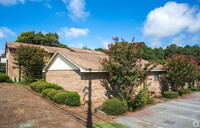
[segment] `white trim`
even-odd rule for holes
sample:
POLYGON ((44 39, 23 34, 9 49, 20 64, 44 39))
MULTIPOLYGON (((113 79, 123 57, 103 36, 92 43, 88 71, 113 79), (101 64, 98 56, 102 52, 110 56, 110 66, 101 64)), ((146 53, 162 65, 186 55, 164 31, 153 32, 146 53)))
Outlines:
POLYGON ((59 54, 72 63, 72 64, 80 69, 80 72, 90 73, 93 72, 93 73, 98 72, 106 72, 102 70, 86 70, 82 68, 71 60, 58 51, 56 51, 45 67, 44 66, 43 72, 46 72, 47 70, 47 69, 52 62, 55 58, 57 55, 58 54, 59 54))
POLYGON ((166 71, 164 70, 151 70, 151 72, 156 71, 166 71))

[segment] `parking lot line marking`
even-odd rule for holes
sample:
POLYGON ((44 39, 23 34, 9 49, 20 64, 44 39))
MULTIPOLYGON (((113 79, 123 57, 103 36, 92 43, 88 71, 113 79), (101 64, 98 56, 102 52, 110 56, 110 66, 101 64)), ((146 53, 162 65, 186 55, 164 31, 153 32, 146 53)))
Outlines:
POLYGON ((182 116, 176 115, 171 115, 177 117, 184 119, 186 119, 194 121, 199 121, 200 123, 200 120, 195 119, 182 116))
POLYGON ((170 102, 172 103, 185 104, 186 105, 198 107, 200 108, 200 106, 198 105, 196 105, 188 103, 175 101, 170 102))
POLYGON ((199 113, 200 113, 200 111, 193 110, 184 108, 172 106, 168 105, 158 104, 159 105, 169 107, 179 109, 181 109, 194 112, 199 113))
POLYGON ((139 122, 144 123, 148 125, 153 126, 159 128, 164 128, 155 124, 153 124, 149 122, 148 122, 138 119, 131 117, 133 119, 139 122))

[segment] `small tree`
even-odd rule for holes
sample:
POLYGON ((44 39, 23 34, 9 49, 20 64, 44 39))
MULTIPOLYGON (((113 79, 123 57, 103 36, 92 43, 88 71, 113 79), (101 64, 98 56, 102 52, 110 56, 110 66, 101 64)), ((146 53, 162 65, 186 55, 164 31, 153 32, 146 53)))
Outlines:
POLYGON ((197 79, 199 75, 198 66, 196 61, 194 57, 192 56, 188 57, 185 55, 181 55, 175 54, 171 57, 173 58, 166 57, 166 61, 164 67, 164 68, 168 75, 168 77, 172 86, 172 90, 177 91, 180 89, 185 87, 186 83, 190 83, 189 84, 193 82, 197 79))
POLYGON ((114 38, 113 39, 115 43, 114 44, 112 43, 108 45, 109 49, 107 51, 105 48, 105 51, 109 57, 110 58, 104 58, 104 59, 100 61, 105 71, 109 72, 110 78, 109 82, 111 86, 114 86, 119 89, 119 95, 124 99, 127 101, 129 107, 131 107, 135 101, 135 96, 138 92, 137 91, 137 87, 142 85, 146 86, 145 82, 147 78, 147 74, 151 69, 155 67, 155 66, 156 65, 152 66, 153 62, 149 61, 150 62, 144 64, 141 57, 143 52, 142 50, 143 44, 139 45, 139 44, 134 42, 133 43, 134 39, 129 43, 122 38, 122 42, 118 42, 118 37, 114 38))
MULTIPOLYGON (((20 68, 18 69, 22 70, 22 74, 23 80, 27 83, 33 82, 35 80, 35 76, 38 71, 42 71, 43 68, 46 62, 45 63, 45 58, 46 58, 50 55, 46 52, 45 52, 43 48, 33 46, 25 45, 21 45, 15 50, 16 54, 14 56, 14 61, 13 63, 17 66, 12 68, 20 68)), ((14 49, 13 50, 14 52, 14 49)))

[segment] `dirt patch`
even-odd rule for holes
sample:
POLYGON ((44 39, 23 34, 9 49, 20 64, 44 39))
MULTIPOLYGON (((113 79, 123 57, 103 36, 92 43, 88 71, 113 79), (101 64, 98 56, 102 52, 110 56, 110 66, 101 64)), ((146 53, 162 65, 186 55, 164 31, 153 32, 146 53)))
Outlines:
POLYGON ((0 120, 0 127, 5 128, 16 127, 20 124, 26 123, 29 122, 36 122, 35 128, 43 127, 50 128, 48 127, 54 128, 52 127, 67 128, 79 128, 86 127, 92 124, 102 122, 114 122, 110 117, 103 114, 99 112, 95 112, 91 107, 92 115, 88 115, 88 109, 91 109, 85 106, 75 107, 71 107, 64 105, 56 105, 58 106, 53 105, 51 101, 46 100, 39 95, 33 92, 32 91, 29 87, 26 87, 22 85, 18 85, 7 83, 0 83, 0 86, 5 86, 5 88, 0 88, 0 120), (87 122, 90 121, 90 123, 87 122))

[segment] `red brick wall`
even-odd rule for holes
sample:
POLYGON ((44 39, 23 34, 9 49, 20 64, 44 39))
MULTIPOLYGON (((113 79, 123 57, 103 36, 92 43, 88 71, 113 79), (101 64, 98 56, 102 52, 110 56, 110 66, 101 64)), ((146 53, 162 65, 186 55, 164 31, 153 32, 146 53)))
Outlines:
POLYGON ((107 79, 108 77, 109 76, 105 73, 82 73, 78 70, 65 70, 61 71, 47 71, 46 74, 46 81, 52 83, 54 83, 60 85, 65 89, 71 91, 76 91, 80 94, 82 103, 85 104, 87 104, 89 97, 89 89, 91 86, 91 94, 92 106, 95 107, 102 105, 103 101, 105 101, 108 97, 109 94, 108 93, 106 89, 103 81, 107 79))
POLYGON ((13 55, 16 53, 12 51, 12 49, 7 48, 6 51, 6 57, 8 53, 8 59, 6 63, 6 72, 11 79, 12 79, 13 75, 15 78, 19 78, 19 69, 17 68, 13 69, 13 66, 15 66, 13 63, 14 59, 13 55))

